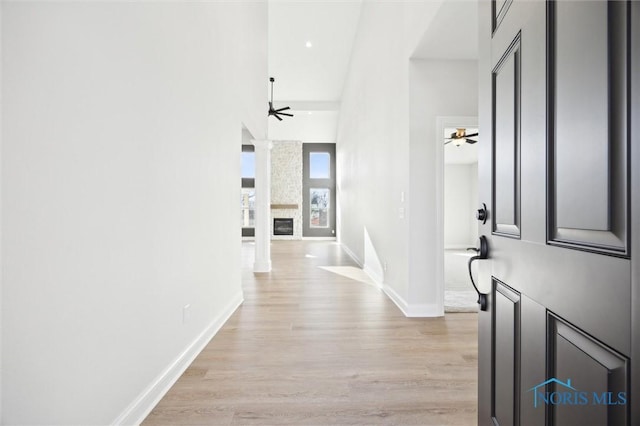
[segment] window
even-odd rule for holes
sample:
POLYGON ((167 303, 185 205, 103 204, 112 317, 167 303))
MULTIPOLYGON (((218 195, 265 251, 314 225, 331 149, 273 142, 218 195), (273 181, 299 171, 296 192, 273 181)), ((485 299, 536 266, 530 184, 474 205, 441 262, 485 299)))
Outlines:
POLYGON ((310 159, 309 163, 310 167, 310 179, 329 179, 331 170, 330 163, 330 154, 327 152, 310 152, 310 159))
POLYGON ((336 176, 335 143, 303 143, 303 177, 302 231, 304 237, 326 237, 331 238, 336 236, 335 230, 336 218, 336 176))
POLYGON ((329 228, 330 188, 310 188, 310 209, 309 226, 312 228, 329 228))
POLYGON ((253 228, 255 221, 255 188, 242 188, 241 206, 242 214, 242 228, 253 228))
POLYGON ((242 237, 252 237, 255 233, 254 229, 255 225, 255 154, 253 145, 242 145, 241 168, 241 211, 242 237))
POLYGON ((242 152, 241 168, 242 178, 255 178, 255 152, 242 152))

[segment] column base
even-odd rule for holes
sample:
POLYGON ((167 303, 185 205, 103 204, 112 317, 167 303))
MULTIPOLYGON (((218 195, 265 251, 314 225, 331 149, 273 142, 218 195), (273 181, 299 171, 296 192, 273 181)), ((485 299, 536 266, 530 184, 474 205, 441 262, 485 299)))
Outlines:
POLYGON ((271 262, 270 260, 264 261, 257 261, 257 259, 254 263, 254 269, 253 267, 254 272, 270 272, 271 270, 271 262))

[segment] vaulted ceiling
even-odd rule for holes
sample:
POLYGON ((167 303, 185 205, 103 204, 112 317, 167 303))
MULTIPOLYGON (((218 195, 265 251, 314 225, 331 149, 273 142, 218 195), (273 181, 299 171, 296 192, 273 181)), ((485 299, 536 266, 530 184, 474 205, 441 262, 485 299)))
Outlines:
POLYGON ((478 51, 478 0, 444 0, 434 19, 426 30, 413 55, 414 58, 435 59, 463 59, 470 60, 477 59, 478 51))
MULTIPOLYGON (((269 38, 268 47, 269 75, 275 78, 274 99, 282 106, 285 102, 295 110, 337 110, 339 103, 357 30, 363 0, 268 0, 269 38)), ((477 55, 477 0, 444 0, 437 13, 418 45, 412 57, 435 59, 475 59, 477 55)), ((400 1, 436 1, 432 0, 395 0, 400 1)))
POLYGON ((339 102, 345 77, 347 72, 354 39, 357 29, 361 5, 359 0, 324 1, 298 0, 269 0, 269 41, 268 46, 269 74, 276 79, 274 87, 274 99, 282 101, 327 102, 339 102))

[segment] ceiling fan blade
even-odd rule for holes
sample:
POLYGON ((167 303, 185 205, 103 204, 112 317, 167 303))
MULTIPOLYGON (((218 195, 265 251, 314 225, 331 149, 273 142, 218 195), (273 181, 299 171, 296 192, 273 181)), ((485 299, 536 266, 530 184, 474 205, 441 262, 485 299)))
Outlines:
POLYGON ((477 140, 468 139, 468 138, 464 141, 466 141, 466 143, 470 144, 474 144, 478 142, 477 140))
POLYGON ((468 138, 469 137, 479 136, 478 135, 477 131, 476 133, 466 135, 464 136, 468 138))
POLYGON ((447 140, 449 141, 444 142, 444 145, 446 145, 452 142, 452 140, 447 140))
POLYGON ((288 106, 286 107, 285 107, 278 109, 274 110, 277 112, 288 110, 291 108, 288 106))
POLYGON ((275 114, 272 115, 279 120, 280 121, 284 120, 279 116, 280 115, 275 114))
POLYGON ((278 112, 276 113, 281 115, 293 117, 295 115, 287 113, 278 112))

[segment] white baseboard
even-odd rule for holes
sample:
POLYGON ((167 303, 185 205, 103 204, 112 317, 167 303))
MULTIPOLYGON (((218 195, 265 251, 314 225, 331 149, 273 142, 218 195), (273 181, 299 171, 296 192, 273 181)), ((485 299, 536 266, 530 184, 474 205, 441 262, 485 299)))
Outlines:
POLYGON ((162 398, 169 390, 235 311, 243 302, 243 295, 240 291, 231 301, 227 306, 197 338, 150 384, 112 423, 112 425, 139 425, 143 421, 162 398))
POLYGON ((385 293, 398 307, 406 317, 438 317, 443 315, 437 304, 408 304, 393 288, 386 284, 384 284, 382 288, 385 293))
POLYGON ((363 268, 363 264, 360 260, 344 243, 340 243, 340 245, 346 254, 361 268, 363 268))
POLYGON ((370 268, 364 265, 363 270, 374 282, 381 290, 384 286, 384 278, 377 273, 371 268, 370 268))
POLYGON ((383 289, 383 281, 384 281, 383 277, 378 274, 370 268, 363 264, 353 251, 348 248, 344 243, 340 243, 341 247, 350 258, 370 277, 374 282, 378 288, 383 289))

